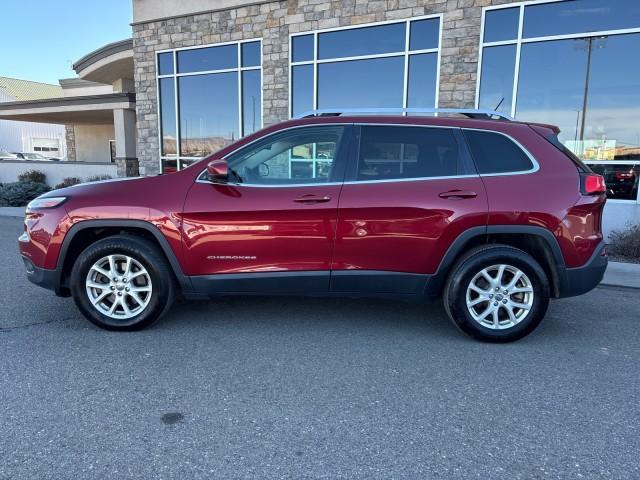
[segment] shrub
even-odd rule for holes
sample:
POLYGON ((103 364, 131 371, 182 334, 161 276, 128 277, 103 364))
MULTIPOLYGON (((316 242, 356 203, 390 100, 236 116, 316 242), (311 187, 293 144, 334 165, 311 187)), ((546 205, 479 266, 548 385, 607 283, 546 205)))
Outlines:
POLYGON ((24 172, 18 176, 18 181, 23 182, 32 182, 46 184, 46 175, 42 172, 38 170, 29 170, 24 172))
POLYGON ((20 182, 9 183, 3 184, 0 188, 0 206, 25 206, 33 199, 49 191, 49 187, 45 184, 31 181, 22 181, 20 182))
POLYGON ((86 182, 93 182, 98 181, 109 180, 113 178, 112 176, 108 175, 95 175, 87 178, 86 182))
POLYGON ((640 260, 640 224, 635 224, 624 230, 619 230, 613 231, 610 235, 610 240, 609 253, 614 256, 632 260, 640 260))
POLYGON ((76 177, 66 177, 59 183, 54 186, 54 189, 59 189, 72 186, 78 184, 82 182, 80 178, 76 177))

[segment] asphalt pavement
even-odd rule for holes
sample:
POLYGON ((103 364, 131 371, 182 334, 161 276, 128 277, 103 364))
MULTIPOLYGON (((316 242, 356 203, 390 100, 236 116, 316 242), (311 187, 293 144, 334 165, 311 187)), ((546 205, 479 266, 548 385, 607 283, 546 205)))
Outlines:
POLYGON ((419 305, 379 300, 235 297, 206 302, 180 302, 152 328, 132 334, 101 331, 82 319, 71 299, 61 299, 27 282, 15 243, 22 229, 20 220, 0 217, 0 479, 192 479, 196 478, 443 479, 628 479, 640 477, 640 290, 602 287, 582 297, 553 301, 545 321, 531 336, 509 345, 480 344, 464 336, 450 323, 439 304, 419 305))

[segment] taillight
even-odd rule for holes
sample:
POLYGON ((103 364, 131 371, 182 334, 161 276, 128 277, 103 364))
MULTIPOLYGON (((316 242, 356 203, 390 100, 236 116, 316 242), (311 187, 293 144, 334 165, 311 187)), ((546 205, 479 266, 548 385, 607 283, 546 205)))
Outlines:
POLYGON ((581 175, 581 193, 584 195, 597 195, 601 194, 606 193, 606 186, 605 181, 603 176, 597 174, 591 173, 585 173, 581 175))

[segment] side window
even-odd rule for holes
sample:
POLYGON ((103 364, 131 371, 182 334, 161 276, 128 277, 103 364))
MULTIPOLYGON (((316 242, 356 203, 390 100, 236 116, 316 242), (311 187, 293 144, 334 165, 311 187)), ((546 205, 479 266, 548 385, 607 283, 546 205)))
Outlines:
POLYGON ((464 132, 466 137, 474 160, 479 173, 484 174, 511 173, 531 170, 534 166, 529 158, 522 149, 509 138, 499 133, 475 130, 465 130, 464 132))
POLYGON ((453 176, 464 174, 462 155, 455 133, 452 129, 402 126, 363 126, 361 130, 360 150, 356 175, 356 179, 362 181, 421 178, 453 176))
POLYGON ((235 181, 240 183, 266 185, 281 185, 305 183, 325 183, 331 181, 336 156, 343 133, 343 127, 304 127, 275 134, 244 149, 228 158, 229 167, 235 181))

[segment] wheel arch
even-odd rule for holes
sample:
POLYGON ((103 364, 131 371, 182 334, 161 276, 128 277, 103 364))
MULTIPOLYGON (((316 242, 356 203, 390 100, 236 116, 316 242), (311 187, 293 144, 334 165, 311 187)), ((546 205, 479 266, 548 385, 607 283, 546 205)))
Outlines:
POLYGON ((441 295, 452 268, 461 255, 473 248, 483 245, 502 244, 518 248, 533 256, 540 264, 549 278, 552 296, 559 297, 562 286, 566 283, 566 268, 563 255, 557 240, 551 231, 541 227, 526 225, 491 225, 486 227, 475 227, 464 232, 457 237, 448 249, 440 263, 436 272, 428 281, 425 294, 429 297, 437 297, 441 295))
POLYGON ((75 223, 69 230, 65 236, 58 256, 57 267, 59 292, 67 296, 69 292, 67 284, 74 259, 89 245, 97 240, 115 235, 128 234, 144 238, 158 246, 168 262, 176 279, 184 291, 191 291, 191 284, 188 278, 184 274, 181 266, 173 250, 164 236, 156 226, 149 222, 141 220, 85 220, 75 223))

